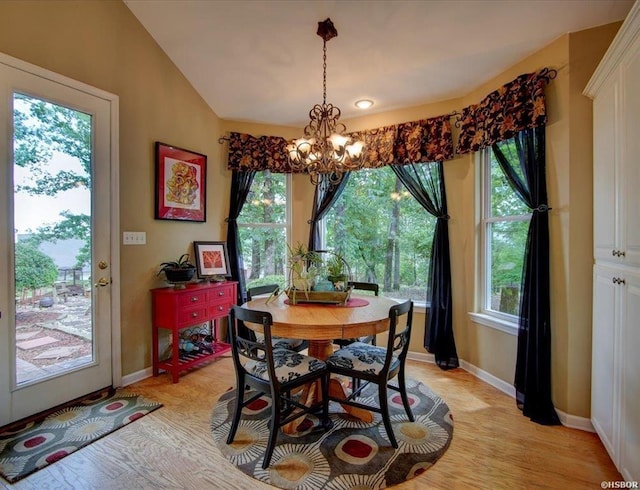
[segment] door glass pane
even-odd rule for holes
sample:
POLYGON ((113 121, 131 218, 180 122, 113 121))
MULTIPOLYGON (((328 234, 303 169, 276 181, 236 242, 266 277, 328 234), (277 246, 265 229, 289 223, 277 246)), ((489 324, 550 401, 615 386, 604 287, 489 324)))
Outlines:
POLYGON ((92 120, 90 115, 27 95, 14 93, 14 137, 13 194, 15 254, 15 359, 17 384, 29 383, 75 369, 93 361, 93 337, 91 272, 91 186, 92 120))

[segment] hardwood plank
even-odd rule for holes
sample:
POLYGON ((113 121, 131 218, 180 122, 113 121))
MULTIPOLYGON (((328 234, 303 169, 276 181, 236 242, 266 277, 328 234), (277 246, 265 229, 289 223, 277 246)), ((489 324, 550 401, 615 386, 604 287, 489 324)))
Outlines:
MULTIPOLYGON (((177 385, 166 374, 144 380, 124 389, 163 403, 164 407, 12 485, 1 480, 0 488, 8 490, 158 488, 220 489, 227 490, 247 489, 256 490, 273 488, 249 477, 234 468, 215 447, 209 427, 212 409, 219 396, 234 386, 235 378, 231 359, 227 357, 182 375, 177 385)), ((601 481, 623 480, 595 434, 567 428, 540 426, 523 417, 512 399, 461 369, 444 372, 432 364, 407 361, 408 375, 425 383, 446 400, 454 416, 454 435, 450 448, 436 464, 422 475, 395 487, 399 490, 424 488, 445 489, 469 488, 494 489, 532 488, 599 488, 601 481)))

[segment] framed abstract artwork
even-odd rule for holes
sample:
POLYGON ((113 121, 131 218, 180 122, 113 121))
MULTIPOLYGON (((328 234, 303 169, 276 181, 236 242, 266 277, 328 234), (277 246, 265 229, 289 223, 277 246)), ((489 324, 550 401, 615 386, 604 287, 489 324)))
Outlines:
POLYGON ((196 264, 198 277, 202 279, 222 278, 230 275, 228 254, 225 242, 217 241, 194 241, 194 251, 196 258, 196 264))
POLYGON ((156 165, 155 202, 155 219, 206 222, 206 170, 207 156, 191 151, 156 141, 155 148, 156 165))

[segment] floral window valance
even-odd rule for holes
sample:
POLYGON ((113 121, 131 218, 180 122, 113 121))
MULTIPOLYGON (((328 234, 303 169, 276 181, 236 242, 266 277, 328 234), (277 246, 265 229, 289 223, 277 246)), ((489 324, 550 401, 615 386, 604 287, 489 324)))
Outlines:
POLYGON ((545 99, 545 89, 550 80, 556 76, 556 71, 546 68, 538 72, 522 75, 485 97, 480 103, 471 105, 463 109, 457 123, 461 129, 456 152, 462 154, 481 150, 492 145, 497 142, 509 139, 522 130, 539 126, 546 124, 547 119, 545 99))
POLYGON ((351 134, 355 138, 364 138, 366 151, 363 168, 376 168, 388 165, 396 165, 447 160, 453 158, 453 142, 449 115, 400 124, 351 134))
POLYGON ((292 173, 287 157, 286 147, 288 143, 284 138, 275 136, 268 136, 256 137, 246 134, 231 132, 229 139, 228 167, 231 170, 244 171, 260 171, 268 169, 275 173, 292 173))
MULTIPOLYGON (((355 139, 364 139, 366 152, 363 168, 376 168, 389 165, 448 160, 453 157, 453 143, 449 115, 359 132, 349 133, 355 139)), ((255 137, 247 134, 231 133, 229 139, 228 169, 244 171, 254 170, 258 171, 268 169, 276 173, 291 173, 292 170, 288 163, 286 148, 287 142, 283 137, 255 137)))

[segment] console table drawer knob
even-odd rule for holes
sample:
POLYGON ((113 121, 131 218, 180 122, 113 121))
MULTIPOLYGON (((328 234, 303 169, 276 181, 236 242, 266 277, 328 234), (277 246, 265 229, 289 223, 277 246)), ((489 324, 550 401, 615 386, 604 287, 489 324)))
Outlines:
POLYGON ((191 298, 191 302, 197 302, 199 298, 196 296, 192 297, 191 298))
POLYGON ((193 312, 191 315, 192 318, 196 318, 198 317, 198 313, 197 312, 193 312))

